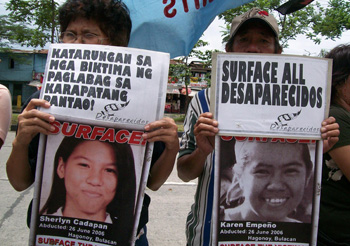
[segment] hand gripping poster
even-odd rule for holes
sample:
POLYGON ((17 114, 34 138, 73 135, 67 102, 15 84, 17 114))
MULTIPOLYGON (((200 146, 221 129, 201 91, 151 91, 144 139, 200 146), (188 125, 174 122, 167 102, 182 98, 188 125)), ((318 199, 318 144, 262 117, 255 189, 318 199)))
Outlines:
POLYGON ((71 246, 134 245, 153 149, 153 145, 142 138, 145 124, 163 118, 169 62, 169 54, 138 49, 97 45, 54 44, 50 47, 47 60, 43 86, 40 97, 50 102, 50 109, 39 109, 55 116, 55 120, 52 124, 53 128, 49 135, 41 135, 39 147, 31 225, 30 245, 67 245, 71 246))
POLYGON ((320 130, 322 120, 327 117, 329 102, 329 78, 331 61, 327 59, 274 55, 246 55, 232 54, 215 54, 214 92, 211 96, 216 99, 211 108, 219 123, 219 133, 215 140, 215 173, 213 219, 213 245, 222 246, 281 246, 303 246, 316 245, 320 192, 322 160, 322 144, 320 130))

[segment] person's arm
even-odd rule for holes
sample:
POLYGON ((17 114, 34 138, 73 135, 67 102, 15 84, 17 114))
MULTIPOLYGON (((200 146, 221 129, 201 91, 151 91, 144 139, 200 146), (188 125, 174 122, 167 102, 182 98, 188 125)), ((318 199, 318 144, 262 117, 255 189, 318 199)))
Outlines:
POLYGON ((143 134, 143 138, 150 142, 160 141, 165 143, 165 148, 163 152, 158 159, 151 168, 147 183, 147 187, 154 191, 158 190, 164 183, 172 172, 177 154, 179 149, 179 143, 177 131, 177 126, 173 119, 166 117, 162 119, 151 123, 145 126, 146 133, 143 134))
POLYGON ((213 114, 208 112, 200 115, 196 123, 195 123, 193 132, 195 137, 196 141, 197 148, 191 153, 186 155, 181 156, 178 160, 177 165, 177 169, 179 178, 184 181, 187 182, 196 178, 200 176, 203 171, 204 166, 207 156, 214 150, 215 136, 218 131, 218 122, 213 119, 213 114))
POLYGON ((36 108, 39 107, 49 108, 50 104, 46 101, 41 99, 32 99, 23 111, 18 117, 18 125, 17 134, 12 144, 12 150, 6 164, 6 171, 10 184, 18 191, 22 191, 26 189, 35 181, 31 171, 28 158, 28 148, 31 141, 38 133, 49 134, 53 127, 53 126, 49 124, 55 120, 52 115, 37 110, 36 108))
POLYGON ((350 145, 346 145, 341 147, 333 149, 334 150, 329 151, 329 154, 334 161, 345 176, 349 182, 350 180, 350 145))
POLYGON ((321 133, 321 134, 323 141, 323 153, 325 153, 327 152, 338 142, 339 138, 340 131, 339 130, 339 125, 334 117, 330 117, 326 119, 322 122, 321 133))
POLYGON ((0 110, 1 114, 0 121, 0 150, 6 138, 10 126, 11 120, 12 109, 11 106, 11 96, 8 89, 4 86, 0 84, 0 110))

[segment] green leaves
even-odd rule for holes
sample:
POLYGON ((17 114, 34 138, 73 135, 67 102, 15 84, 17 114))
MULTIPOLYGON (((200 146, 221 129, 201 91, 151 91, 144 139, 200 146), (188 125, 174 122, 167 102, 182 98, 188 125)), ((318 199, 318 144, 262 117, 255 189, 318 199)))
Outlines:
POLYGON ((191 68, 186 65, 185 63, 180 62, 175 64, 170 64, 169 71, 169 75, 174 79, 177 81, 183 81, 186 83, 184 84, 189 84, 190 82, 188 78, 191 76, 191 68))
POLYGON ((224 20, 227 25, 225 31, 223 31, 223 43, 227 43, 229 36, 229 28, 233 18, 236 16, 241 14, 253 7, 257 7, 266 10, 276 18, 279 24, 280 30, 280 42, 283 47, 288 47, 288 41, 296 39, 297 35, 302 34, 313 41, 317 44, 321 43, 321 38, 325 37, 333 40, 341 37, 342 32, 350 29, 350 2, 347 0, 329 0, 329 1, 326 7, 317 0, 308 5, 304 8, 291 14, 284 16, 274 10, 288 0, 257 0, 250 3, 231 10, 229 10, 220 15, 219 18, 224 20))
POLYGON ((343 32, 350 29, 350 2, 342 0, 329 0, 327 8, 321 8, 317 21, 314 24, 314 30, 315 34, 323 36, 332 40, 335 40, 336 38, 340 38, 343 32))
POLYGON ((58 24, 57 19, 58 13, 57 9, 58 5, 54 0, 11 0, 6 4, 6 8, 9 13, 7 16, 0 16, 0 46, 7 47, 11 44, 15 43, 23 46, 40 47, 44 47, 46 43, 50 42, 52 43, 58 41, 58 30, 57 28, 58 24))

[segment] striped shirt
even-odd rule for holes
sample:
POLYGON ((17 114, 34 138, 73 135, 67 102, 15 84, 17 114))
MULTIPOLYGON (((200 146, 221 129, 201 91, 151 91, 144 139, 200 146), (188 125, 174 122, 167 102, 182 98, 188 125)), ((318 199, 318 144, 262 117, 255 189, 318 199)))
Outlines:
MULTIPOLYGON (((195 200, 188 215, 186 225, 186 230, 187 246, 204 246, 211 245, 211 226, 213 201, 214 183, 214 152, 207 156, 207 157, 202 174, 198 178, 198 184, 195 196, 195 200)), ((210 98, 209 100, 210 89, 205 89, 196 94, 189 105, 186 117, 184 123, 184 132, 181 139, 179 157, 192 153, 196 147, 196 142, 194 134, 194 126, 200 114, 205 112, 209 112, 210 98)))

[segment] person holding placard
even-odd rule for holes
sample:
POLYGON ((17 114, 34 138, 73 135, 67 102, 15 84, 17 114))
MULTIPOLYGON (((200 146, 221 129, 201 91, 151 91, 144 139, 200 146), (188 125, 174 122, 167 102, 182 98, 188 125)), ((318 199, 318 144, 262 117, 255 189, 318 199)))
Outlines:
POLYGON ((338 122, 340 131, 339 140, 328 152, 323 155, 322 179, 318 237, 317 246, 326 246, 330 245, 335 246, 346 245, 350 245, 350 229, 349 225, 350 215, 350 132, 350 67, 350 44, 344 44, 333 48, 325 57, 333 60, 332 82, 331 103, 329 115, 334 117, 338 122))
MULTIPOLYGON (((127 47, 129 41, 132 24, 128 10, 125 4, 118 0, 68 0, 59 8, 59 20, 61 32, 60 40, 64 43, 98 44, 105 45, 122 46, 127 47)), ((54 128, 50 123, 54 122, 55 118, 50 114, 37 110, 37 107, 50 108, 50 103, 39 98, 39 91, 30 97, 28 101, 24 104, 22 111, 18 118, 18 127, 17 134, 13 142, 13 147, 6 168, 8 177, 11 184, 17 191, 23 191, 29 187, 34 183, 39 139, 39 133, 48 135, 54 128)), ((177 135, 177 127, 173 119, 166 117, 162 119, 148 124, 144 128, 145 132, 142 137, 150 142, 155 142, 149 178, 148 177, 147 185, 150 189, 155 190, 159 189, 166 180, 172 171, 177 153, 179 149, 179 143, 177 135)), ((142 238, 136 241, 136 245, 148 245, 145 230, 145 226, 148 220, 148 206, 151 199, 145 194, 143 207, 140 220, 138 234, 142 238)), ((28 226, 30 220, 31 208, 28 209, 28 226)))
MULTIPOLYGON (((205 89, 196 94, 189 105, 184 123, 184 133, 180 142, 180 148, 177 165, 178 175, 185 182, 198 178, 198 184, 195 196, 195 201, 187 218, 186 230, 187 246, 209 245, 211 241, 212 208, 213 202, 214 174, 213 161, 214 163, 214 140, 215 136, 218 132, 218 123, 209 111, 210 99, 210 89, 205 89)), ((282 54, 282 48, 279 42, 279 31, 276 19, 266 11, 257 8, 253 8, 245 13, 233 19, 230 32, 230 38, 226 45, 226 52, 257 53, 282 54)), ((322 122, 321 133, 324 140, 324 150, 328 150, 338 139, 339 131, 339 127, 334 118, 331 117, 322 122)))

